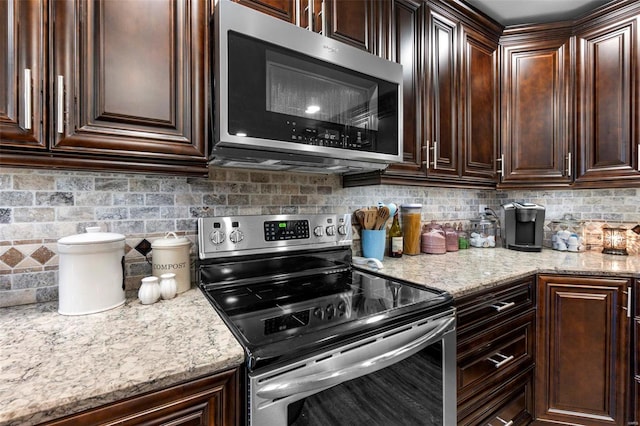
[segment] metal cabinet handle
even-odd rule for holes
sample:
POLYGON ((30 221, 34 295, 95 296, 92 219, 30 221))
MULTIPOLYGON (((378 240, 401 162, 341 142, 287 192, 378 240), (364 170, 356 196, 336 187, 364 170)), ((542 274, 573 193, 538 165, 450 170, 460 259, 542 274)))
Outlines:
POLYGON ((496 173, 502 176, 504 176, 504 154, 501 154, 500 158, 497 158, 496 161, 499 162, 500 162, 500 167, 497 171, 496 169, 496 173))
POLYGON ((640 144, 638 144, 637 154, 638 158, 637 157, 638 162, 637 163, 637 168, 639 172, 640 170, 640 144))
POLYGON ((632 289, 631 287, 627 287, 627 291, 622 291, 624 292, 622 293, 627 295, 626 307, 622 307, 623 310, 626 310, 627 318, 631 318, 632 304, 632 289))
POLYGON ((503 419, 498 416, 496 416, 496 419, 504 424, 502 425, 505 426, 512 426, 514 422, 512 421, 514 420, 507 421, 503 419))
POLYGON ((57 133, 64 134, 64 77, 60 75, 57 78, 57 133))
POLYGON ((24 129, 28 130, 32 128, 32 85, 31 70, 27 68, 24 71, 24 89, 23 93, 24 97, 24 129))
POLYGON ((566 168, 567 173, 567 177, 571 177, 572 175, 572 154, 570 151, 567 155, 566 159, 567 161, 567 170, 566 168))
POLYGON ((495 304, 490 306, 496 310, 496 312, 500 312, 509 308, 515 306, 515 302, 498 302, 495 304))
POLYGON ((430 148, 429 147, 430 143, 427 139, 426 144, 426 145, 422 147, 422 149, 424 153, 425 160, 422 161, 422 163, 428 170, 429 166, 429 152, 430 148))
POLYGON ((321 6, 321 10, 319 13, 321 16, 321 31, 320 33, 324 35, 327 35, 326 30, 325 10, 325 1, 322 1, 321 6))
POLYGON ((514 355, 506 356, 502 354, 498 353, 494 354, 502 359, 498 361, 490 357, 486 359, 494 364, 495 368, 499 368, 511 361, 515 358, 514 355))
POLYGON ((300 27, 301 21, 301 15, 300 17, 301 9, 301 3, 300 5, 301 0, 296 0, 295 3, 295 25, 299 27, 300 27))
POLYGON ((307 14, 308 24, 306 28, 307 30, 312 31, 313 31, 313 4, 314 0, 308 0, 307 6, 304 9, 303 13, 306 12, 307 14))
POLYGON ((433 143, 433 169, 435 170, 437 169, 438 151, 438 143, 439 142, 435 141, 433 143))

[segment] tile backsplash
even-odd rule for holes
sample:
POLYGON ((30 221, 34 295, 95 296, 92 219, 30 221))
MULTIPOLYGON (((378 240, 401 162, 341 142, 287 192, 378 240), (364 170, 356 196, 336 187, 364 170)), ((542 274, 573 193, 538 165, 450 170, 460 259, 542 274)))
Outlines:
POLYGON ((102 230, 124 234, 126 238, 126 286, 129 296, 134 296, 141 278, 151 273, 151 265, 135 247, 145 239, 150 242, 170 231, 186 236, 193 241, 192 257, 195 261, 197 217, 225 215, 317 213, 327 212, 350 213, 360 207, 375 204, 379 201, 401 203, 423 203, 423 221, 465 221, 478 215, 480 204, 498 209, 501 203, 513 200, 538 202, 547 208, 546 217, 548 221, 561 218, 564 213, 571 213, 575 218, 595 223, 614 222, 640 223, 640 189, 570 190, 548 191, 506 191, 386 186, 342 188, 340 176, 283 173, 226 169, 213 170, 209 179, 149 176, 130 174, 51 171, 5 168, 0 171, 0 307, 57 300, 57 274, 59 261, 56 241, 62 237, 84 232, 87 226, 100 226, 102 230))

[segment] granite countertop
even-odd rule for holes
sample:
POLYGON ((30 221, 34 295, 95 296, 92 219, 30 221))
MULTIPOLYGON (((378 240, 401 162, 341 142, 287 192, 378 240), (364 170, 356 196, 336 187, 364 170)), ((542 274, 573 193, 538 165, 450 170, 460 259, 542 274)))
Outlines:
POLYGON ((455 298, 486 288, 495 286, 536 273, 575 274, 587 275, 640 277, 640 256, 628 256, 608 255, 592 251, 579 253, 563 252, 545 249, 541 252, 522 252, 499 248, 489 248, 485 249, 473 248, 439 255, 422 254, 414 256, 405 255, 401 258, 384 258, 383 263, 384 267, 377 272, 391 277, 441 289, 447 291, 455 298))
POLYGON ((64 316, 57 313, 57 303, 40 304, 0 309, 0 425, 32 425, 105 404, 141 393, 162 389, 177 383, 236 367, 244 362, 244 352, 230 331, 198 289, 192 289, 171 300, 163 301, 150 305, 141 305, 137 299, 127 301, 124 306, 96 314, 79 316, 64 316))
MULTIPOLYGON (((138 300, 129 300, 124 306, 97 314, 82 316, 62 316, 57 313, 57 303, 0 309, 0 425, 29 425, 53 419, 145 392, 162 389, 177 383, 238 366, 245 360, 242 349, 224 323, 198 289, 193 289, 172 300, 142 306, 138 300)), ((608 276, 640 277, 640 256, 624 256, 606 255, 596 252, 573 253, 545 250, 534 254, 496 248, 463 250, 442 255, 406 255, 399 259, 385 257, 380 274, 442 289, 457 297, 527 276, 537 272, 608 276)))

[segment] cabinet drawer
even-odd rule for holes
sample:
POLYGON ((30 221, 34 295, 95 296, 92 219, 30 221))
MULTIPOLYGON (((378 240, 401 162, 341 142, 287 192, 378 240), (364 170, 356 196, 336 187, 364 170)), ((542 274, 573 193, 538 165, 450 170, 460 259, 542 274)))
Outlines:
POLYGON ((497 385, 507 380, 533 364, 535 323, 535 312, 533 310, 514 319, 468 339, 458 341, 457 374, 458 404, 463 404, 468 399, 489 387, 497 385))
POLYGON ((515 315, 528 310, 535 306, 534 275, 521 280, 467 296, 456 299, 458 335, 484 329, 503 320, 511 319, 515 315))
POLYGON ((533 419, 533 377, 532 368, 525 373, 508 383, 502 388, 494 393, 480 395, 472 410, 468 410, 465 412, 459 412, 459 418, 458 425, 469 425, 500 426, 510 425, 515 426, 529 424, 533 419), (461 414, 466 415, 466 417, 462 417, 461 414))

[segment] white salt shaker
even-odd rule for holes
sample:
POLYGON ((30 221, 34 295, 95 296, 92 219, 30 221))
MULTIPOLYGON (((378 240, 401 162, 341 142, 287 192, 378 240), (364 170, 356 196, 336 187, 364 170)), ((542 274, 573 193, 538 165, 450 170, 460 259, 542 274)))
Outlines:
POLYGON ((142 279, 142 283, 139 289, 138 294, 139 299, 142 304, 152 304, 159 300, 161 295, 161 291, 160 286, 158 282, 158 277, 153 276, 149 276, 142 279))
POLYGON ((162 299, 166 300, 171 299, 175 297, 177 292, 177 288, 176 273, 165 273, 160 276, 160 290, 162 299))

